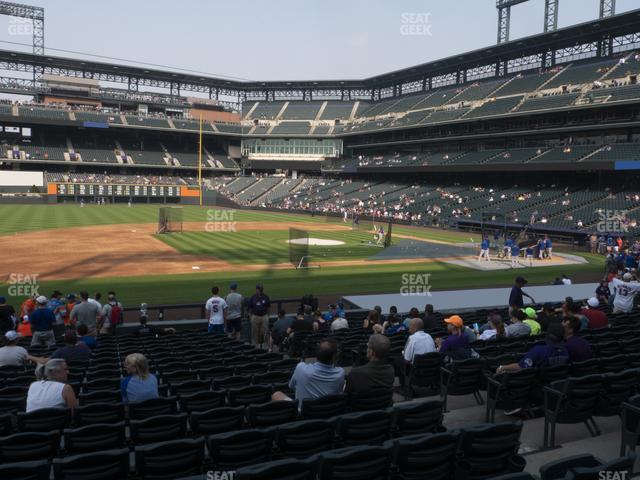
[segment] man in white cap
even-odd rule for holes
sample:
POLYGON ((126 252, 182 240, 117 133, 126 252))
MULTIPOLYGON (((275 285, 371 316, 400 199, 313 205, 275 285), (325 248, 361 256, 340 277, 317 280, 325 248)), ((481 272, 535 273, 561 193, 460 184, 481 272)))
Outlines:
POLYGON ((17 345, 18 341, 21 335, 13 330, 5 332, 5 346, 0 349, 0 367, 5 366, 24 366, 27 361, 35 363, 45 363, 47 359, 29 355, 26 349, 17 345))
POLYGON ((596 297, 592 297, 587 300, 587 307, 582 308, 581 312, 588 320, 588 329, 596 329, 608 327, 609 323, 607 315, 602 311, 598 309, 599 305, 599 301, 596 297))
POLYGON ((613 278, 610 284, 614 289, 615 293, 615 297, 613 303, 613 313, 628 313, 632 311, 634 302, 635 295, 640 291, 640 283, 636 282, 632 274, 628 272, 623 275, 623 279, 613 278))
POLYGON ((56 323, 55 315, 52 310, 47 307, 48 299, 44 296, 38 296, 36 299, 36 308, 29 316, 29 322, 31 325, 33 334, 31 346, 45 344, 50 347, 55 345, 55 338, 53 328, 56 323))

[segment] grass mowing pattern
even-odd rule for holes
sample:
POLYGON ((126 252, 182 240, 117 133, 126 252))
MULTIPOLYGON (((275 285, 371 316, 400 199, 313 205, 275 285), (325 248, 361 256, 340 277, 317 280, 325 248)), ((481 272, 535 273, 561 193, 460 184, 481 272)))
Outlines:
MULTIPOLYGON (((237 264, 276 264, 289 262, 289 231, 278 231, 201 232, 186 232, 177 234, 157 235, 156 237, 182 253, 201 256, 210 256, 237 264)), ((372 234, 360 231, 328 232, 313 231, 309 233, 310 238, 315 238, 344 241, 345 245, 331 246, 309 246, 309 253, 312 257, 311 263, 326 261, 367 259, 380 251, 379 247, 364 245, 360 243, 372 240, 372 234)))

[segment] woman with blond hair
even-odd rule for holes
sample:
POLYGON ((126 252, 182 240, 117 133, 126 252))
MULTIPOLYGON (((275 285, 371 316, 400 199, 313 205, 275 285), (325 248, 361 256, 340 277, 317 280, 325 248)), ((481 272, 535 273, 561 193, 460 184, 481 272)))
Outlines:
POLYGON ((124 404, 138 403, 150 399, 159 397, 158 390, 158 382, 156 376, 150 373, 148 361, 145 356, 139 353, 134 353, 127 356, 124 362, 124 366, 129 375, 122 380, 121 385, 121 391, 124 404))
POLYGON ((32 383, 29 388, 27 395, 26 408, 27 413, 33 411, 46 408, 75 408, 77 404, 76 396, 72 387, 66 383, 68 375, 68 368, 64 359, 50 359, 45 363, 39 364, 35 371, 37 381, 32 383))

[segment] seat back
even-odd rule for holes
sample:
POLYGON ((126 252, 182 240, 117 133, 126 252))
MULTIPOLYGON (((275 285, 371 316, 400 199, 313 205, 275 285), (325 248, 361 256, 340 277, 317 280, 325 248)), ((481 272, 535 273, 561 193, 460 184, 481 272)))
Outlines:
POLYGON ((230 388, 227 392, 228 403, 232 406, 247 406, 251 404, 259 404, 268 402, 271 398, 272 390, 271 386, 259 385, 249 385, 249 386, 237 388, 230 388))
POLYGON ((331 449, 333 445, 334 435, 334 430, 333 426, 328 420, 308 420, 290 423, 276 428, 275 438, 277 454, 283 457, 305 458, 311 455, 331 449))
POLYGON ((509 466, 512 459, 517 453, 520 443, 520 437, 522 429, 522 422, 516 423, 504 423, 492 425, 481 425, 462 430, 459 448, 461 454, 469 468, 476 475, 498 475, 513 472, 509 466))
POLYGON ((235 478, 238 480, 271 480, 275 479, 282 480, 316 480, 316 476, 314 471, 315 459, 306 460, 286 459, 272 461, 240 468, 237 470, 235 478))
POLYGON ((0 438, 0 463, 7 462, 15 462, 48 459, 54 457, 58 452, 60 440, 60 435, 58 431, 51 431, 49 432, 30 432, 20 433, 0 438))
POLYGON ((595 411, 596 415, 605 416, 618 415, 620 412, 621 404, 632 396, 636 392, 638 383, 638 370, 626 370, 616 373, 610 373, 602 375, 602 390, 595 411))
POLYGON ((346 413, 348 408, 348 397, 343 394, 336 394, 317 398, 317 399, 302 399, 301 415, 306 419, 326 419, 346 413))
POLYGON ((56 430, 60 431, 69 426, 71 422, 72 414, 70 409, 66 408, 47 408, 45 409, 40 409, 27 413, 18 413, 17 418, 17 424, 19 432, 47 432, 56 430))
POLYGON ((243 425, 245 408, 242 405, 237 407, 224 407, 216 408, 200 412, 192 412, 190 416, 190 421, 191 429, 196 435, 215 434, 241 429, 243 425))
POLYGON ((84 480, 106 480, 118 478, 126 478, 129 472, 129 449, 116 449, 61 458, 57 458, 53 460, 54 478, 59 479, 68 479, 81 478, 84 480))
POLYGON ((180 394, 179 399, 180 411, 188 413, 200 411, 204 411, 224 406, 226 401, 226 391, 203 391, 191 394, 180 394))
POLYGON ((391 433, 391 413, 387 411, 370 411, 366 412, 358 412, 339 416, 333 419, 338 440, 342 446, 377 445, 381 444, 389 438, 391 433))
POLYGON ((204 457, 204 438, 199 438, 170 441, 136 447, 135 452, 135 459, 136 471, 140 477, 146 480, 170 480, 184 476, 200 473, 204 457))
POLYGON ((182 438, 186 435, 188 414, 183 413, 174 415, 160 415, 147 418, 143 420, 130 420, 130 431, 131 439, 134 444, 144 444, 160 442, 182 438))
POLYGON ((82 426, 99 423, 102 424, 110 424, 119 422, 125 420, 125 414, 124 405, 121 403, 96 403, 75 408, 73 413, 74 417, 74 421, 77 426, 82 426))
POLYGON ((0 478, 16 480, 49 480, 50 466, 49 462, 46 460, 40 460, 38 461, 23 462, 0 464, 0 478))
POLYGON ((567 422, 572 423, 590 418, 593 414, 600 396, 603 379, 602 375, 590 375, 584 377, 570 378, 565 381, 553 382, 550 387, 565 393, 564 402, 560 407, 558 420, 560 423, 567 422))
POLYGON ((357 411, 380 410, 390 407, 393 403, 393 389, 378 387, 363 393, 355 394, 351 394, 349 397, 349 406, 351 410, 355 412, 357 411))
POLYGON ((132 420, 141 420, 149 417, 161 415, 172 415, 177 413, 176 397, 161 397, 157 398, 149 399, 139 403, 129 405, 129 418, 132 420))
POLYGON ((392 414, 393 428, 397 436, 413 435, 423 433, 435 433, 442 428, 443 413, 441 401, 428 401, 426 402, 405 402, 394 405, 391 409, 392 414))
POLYGON ((94 391, 87 393, 80 393, 78 397, 80 405, 86 405, 98 403, 115 403, 122 402, 122 394, 120 390, 102 390, 94 391))
POLYGON ((113 424, 95 424, 73 429, 65 429, 63 433, 64 439, 64 444, 66 453, 72 455, 126 447, 125 446, 125 422, 121 421, 113 424))
POLYGON ((427 478, 431 480, 447 480, 453 478, 453 474, 460 436, 460 431, 449 431, 445 433, 413 435, 386 442, 385 446, 390 447, 392 462, 404 479, 420 480, 427 478))
POLYGON ((212 463, 215 469, 222 470, 234 470, 241 467, 258 463, 269 461, 271 457, 272 443, 272 435, 270 431, 266 430, 251 429, 239 431, 223 433, 207 437, 207 445, 212 463))
POLYGON ((318 460, 318 480, 386 480, 389 476, 389 460, 390 448, 366 446, 359 446, 330 451, 317 456, 318 460))
POLYGON ((272 401, 264 403, 247 406, 246 416, 250 426, 256 428, 275 426, 288 422, 295 421, 298 417, 298 407, 297 402, 285 401, 272 401))

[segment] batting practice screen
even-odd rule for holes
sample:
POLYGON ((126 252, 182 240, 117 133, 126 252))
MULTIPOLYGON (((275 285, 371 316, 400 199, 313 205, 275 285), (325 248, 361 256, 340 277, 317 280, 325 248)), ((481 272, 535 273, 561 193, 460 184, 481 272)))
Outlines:
POLYGON ((182 211, 182 207, 161 207, 159 210, 159 216, 158 233, 165 233, 182 232, 183 228, 182 211))
POLYGON ((289 255, 291 263, 296 266, 300 265, 302 261, 307 260, 304 258, 309 256, 309 237, 308 232, 300 229, 290 228, 289 231, 289 255))

